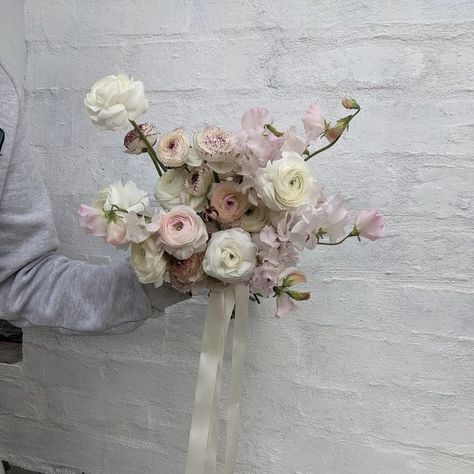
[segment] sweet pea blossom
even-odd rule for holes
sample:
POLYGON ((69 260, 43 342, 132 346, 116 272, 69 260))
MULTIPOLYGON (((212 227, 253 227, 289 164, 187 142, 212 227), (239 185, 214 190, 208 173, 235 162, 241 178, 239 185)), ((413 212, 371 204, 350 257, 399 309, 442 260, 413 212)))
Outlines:
POLYGON ((287 315, 292 311, 298 307, 296 305, 292 300, 302 301, 310 299, 310 292, 302 292, 290 289, 293 285, 306 282, 306 276, 294 267, 288 267, 279 275, 279 285, 274 290, 277 296, 277 308, 276 317, 283 317, 287 315))
POLYGON ((110 75, 101 79, 94 84, 84 100, 87 114, 94 124, 101 128, 111 130, 117 130, 129 127, 129 120, 135 120, 148 109, 148 101, 145 95, 143 83, 129 78, 123 74, 117 75, 110 75))
POLYGON ((366 238, 373 241, 383 237, 385 225, 383 216, 376 210, 368 211, 370 210, 363 210, 358 213, 356 218, 355 227, 353 233, 356 231, 358 236, 366 238))
POLYGON ((234 283, 246 281, 251 277, 256 265, 256 247, 248 233, 239 228, 235 228, 217 232, 212 235, 207 248, 203 262, 204 271, 210 276, 226 283, 234 283))
POLYGON ((274 291, 273 288, 278 284, 279 274, 279 269, 267 262, 255 268, 254 273, 250 282, 250 286, 253 292, 259 293, 267 297, 272 295, 274 291))
POLYGON ((313 141, 320 136, 324 129, 324 125, 319 104, 315 103, 310 105, 303 118, 303 122, 308 142, 313 141))
POLYGON ((249 136, 262 135, 265 129, 264 128, 266 124, 272 124, 274 120, 272 116, 268 110, 263 108, 256 108, 258 107, 247 110, 242 116, 241 121, 241 129, 233 135, 232 140, 238 151, 243 152, 246 148, 249 136))
POLYGON ((261 198, 270 209, 277 210, 285 210, 290 211, 308 204, 313 183, 309 167, 302 157, 298 154, 294 152, 283 152, 283 159, 276 161, 267 163, 266 167, 258 172, 257 177, 257 190, 261 198))
POLYGON ((161 240, 166 251, 178 259, 188 259, 192 254, 202 252, 205 250, 208 237, 206 227, 204 222, 190 206, 176 206, 170 211, 162 216, 159 233, 161 240))
POLYGON ((145 212, 149 204, 149 199, 146 192, 141 190, 133 182, 129 181, 125 183, 117 182, 112 184, 102 189, 97 195, 93 207, 87 206, 82 204, 79 209, 79 219, 80 225, 84 227, 94 235, 104 237, 107 243, 118 246, 126 244, 132 241, 136 241, 147 237, 144 235, 140 235, 140 228, 144 228, 145 224, 143 220, 134 220, 133 214, 141 213, 145 212), (127 232, 127 223, 132 227, 127 232))

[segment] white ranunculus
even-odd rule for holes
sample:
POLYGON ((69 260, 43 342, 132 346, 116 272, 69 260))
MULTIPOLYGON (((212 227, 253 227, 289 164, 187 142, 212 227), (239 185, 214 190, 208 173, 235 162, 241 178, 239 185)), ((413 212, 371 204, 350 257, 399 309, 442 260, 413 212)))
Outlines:
POLYGON ((132 244, 131 254, 132 258, 132 264, 139 281, 144 284, 152 284, 156 287, 162 286, 168 267, 168 263, 164 255, 164 248, 152 238, 148 238, 147 240, 138 244, 132 244))
POLYGON ((228 283, 234 283, 248 280, 252 275, 256 265, 256 255, 257 249, 248 233, 239 228, 235 228, 214 233, 209 241, 203 262, 204 271, 209 275, 221 281, 228 283))
POLYGON ((267 163, 266 167, 258 172, 257 181, 257 190, 259 195, 267 206, 275 211, 282 210, 290 211, 302 206, 308 204, 313 182, 309 167, 301 156, 295 152, 282 152, 282 159, 267 163))
POLYGON ((129 120, 135 120, 148 109, 148 101, 145 95, 143 83, 129 78, 123 74, 117 75, 110 75, 101 79, 94 84, 84 100, 86 111, 90 119, 100 128, 111 130, 126 129, 129 125, 129 120))
POLYGON ((177 128, 163 135, 160 139, 157 146, 157 156, 162 163, 168 167, 175 168, 183 166, 187 161, 190 148, 189 145, 188 139, 184 130, 177 128))
POLYGON ((185 188, 185 182, 188 172, 182 168, 175 168, 167 171, 157 182, 155 188, 155 196, 156 198, 164 209, 169 210, 178 205, 187 205, 196 210, 201 210, 206 199, 206 195, 205 194, 198 196, 191 195, 185 188))
POLYGON ((257 206, 251 208, 242 216, 241 220, 241 224, 242 228, 248 232, 260 232, 264 227, 270 223, 270 209, 267 207, 260 201, 257 206))
POLYGON ((94 207, 107 211, 117 211, 119 214, 124 211, 129 212, 142 213, 149 207, 149 198, 146 192, 138 188, 134 182, 130 181, 123 183, 120 181, 109 185, 98 192, 94 203, 94 207))

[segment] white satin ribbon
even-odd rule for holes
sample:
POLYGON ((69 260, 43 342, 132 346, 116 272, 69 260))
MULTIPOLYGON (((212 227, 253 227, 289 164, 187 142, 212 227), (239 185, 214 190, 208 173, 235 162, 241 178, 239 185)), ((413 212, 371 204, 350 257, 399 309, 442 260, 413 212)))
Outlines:
POLYGON ((226 458, 224 469, 225 474, 232 474, 235 463, 238 441, 240 392, 242 380, 246 325, 248 317, 248 286, 240 285, 230 286, 225 292, 211 292, 204 329, 193 413, 190 432, 186 474, 214 474, 216 469, 216 462, 219 416, 219 405, 221 393, 223 359, 227 334, 232 312, 235 304, 235 324, 233 346, 231 383, 229 397, 226 458))
POLYGON ((227 423, 226 448, 225 459, 224 474, 233 474, 235 465, 238 445, 238 434, 240 422, 240 398, 243 375, 245 347, 246 333, 246 328, 249 310, 249 286, 237 285, 235 289, 236 295, 235 324, 234 328, 232 358, 232 366, 231 379, 229 393, 229 399, 227 423))

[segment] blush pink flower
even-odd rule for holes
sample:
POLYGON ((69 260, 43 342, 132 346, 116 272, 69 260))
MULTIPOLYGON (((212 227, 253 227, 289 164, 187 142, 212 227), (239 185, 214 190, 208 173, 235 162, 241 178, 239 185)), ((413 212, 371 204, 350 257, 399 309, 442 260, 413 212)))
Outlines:
POLYGON ((119 216, 114 220, 108 220, 105 213, 101 210, 81 204, 78 212, 80 225, 95 236, 104 237, 105 241, 111 245, 120 246, 130 242, 127 239, 127 228, 125 223, 119 216))
POLYGON ((260 293, 264 296, 270 296, 273 292, 273 288, 278 284, 279 274, 279 270, 275 267, 267 262, 260 266, 256 268, 250 282, 251 289, 255 292, 260 293))
POLYGON ((255 107, 248 110, 244 113, 241 119, 241 130, 232 136, 232 140, 237 150, 244 151, 246 147, 249 134, 254 135, 261 135, 264 131, 264 126, 267 124, 272 124, 274 120, 269 111, 263 108, 259 108, 255 107))
POLYGON ((379 212, 375 210, 370 211, 368 210, 363 210, 358 213, 356 218, 355 227, 358 236, 364 237, 370 240, 376 240, 383 237, 385 225, 383 216, 379 212))
POLYGON ((324 129, 323 119, 321 115, 320 104, 314 103, 310 105, 303 118, 303 122, 308 142, 313 141, 320 136, 324 129))
POLYGON ((221 182, 214 187, 211 198, 211 206, 217 211, 218 215, 217 220, 222 223, 229 224, 241 218, 249 207, 248 198, 238 190, 239 186, 237 182, 228 181, 226 182, 221 182))
POLYGON ((208 237, 206 227, 204 222, 191 207, 181 205, 174 208, 162 217, 160 225, 160 237, 166 252, 181 260, 187 259, 195 253, 201 252, 205 250, 208 237))
POLYGON ((275 315, 277 318, 284 317, 296 309, 297 309, 297 305, 293 301, 287 293, 282 292, 276 297, 277 303, 277 310, 275 315))
POLYGON ((103 211, 99 209, 82 204, 81 204, 78 211, 79 219, 80 226, 84 228, 95 236, 104 237, 107 235, 108 222, 104 215, 103 211))

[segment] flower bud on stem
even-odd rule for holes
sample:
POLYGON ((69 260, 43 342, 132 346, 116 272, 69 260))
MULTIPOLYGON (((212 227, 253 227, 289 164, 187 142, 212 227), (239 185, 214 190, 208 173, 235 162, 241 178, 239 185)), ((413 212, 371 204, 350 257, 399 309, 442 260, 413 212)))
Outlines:
POLYGON ((154 164, 157 171, 160 177, 161 177, 164 171, 165 173, 167 169, 159 160, 154 149, 153 148, 145 135, 142 130, 135 121, 131 120, 130 122, 141 138, 147 147, 147 151, 154 164))
POLYGON ((356 112, 337 121, 335 125, 331 127, 329 123, 325 123, 325 130, 323 134, 330 142, 329 144, 309 154, 305 157, 305 161, 307 161, 311 158, 335 145, 342 135, 344 131, 349 129, 349 124, 352 119, 361 111, 360 106, 356 103, 354 99, 350 99, 357 105, 356 112))

